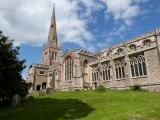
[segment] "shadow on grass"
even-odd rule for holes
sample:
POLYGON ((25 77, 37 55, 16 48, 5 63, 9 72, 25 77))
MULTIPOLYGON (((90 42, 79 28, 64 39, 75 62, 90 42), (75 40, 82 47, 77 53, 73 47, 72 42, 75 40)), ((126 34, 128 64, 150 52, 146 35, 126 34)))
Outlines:
POLYGON ((39 99, 35 99, 32 101, 28 101, 28 102, 23 104, 21 107, 13 108, 5 108, 5 110, 0 110, 1 113, 0 116, 1 119, 10 120, 49 120, 74 120, 82 118, 88 116, 94 109, 92 108, 88 105, 80 100, 76 99, 56 99, 46 98, 43 98, 39 99))

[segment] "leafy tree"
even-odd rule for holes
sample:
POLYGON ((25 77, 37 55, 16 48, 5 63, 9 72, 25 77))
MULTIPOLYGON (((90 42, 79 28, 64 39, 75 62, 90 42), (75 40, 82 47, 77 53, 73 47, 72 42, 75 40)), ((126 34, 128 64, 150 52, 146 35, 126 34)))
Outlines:
POLYGON ((24 64, 25 60, 19 60, 17 56, 19 55, 19 47, 14 47, 13 44, 13 40, 8 40, 8 38, 2 34, 1 30, 0 33, 0 104, 10 104, 11 102, 11 100, 14 94, 18 94, 22 96, 23 97, 27 94, 28 90, 28 86, 22 78, 21 73, 24 68, 25 68, 24 64))

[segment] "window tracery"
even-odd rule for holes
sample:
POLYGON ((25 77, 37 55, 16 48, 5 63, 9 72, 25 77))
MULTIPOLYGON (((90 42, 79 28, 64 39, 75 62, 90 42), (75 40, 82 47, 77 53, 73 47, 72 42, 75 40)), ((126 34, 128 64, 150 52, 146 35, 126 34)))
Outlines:
POLYGON ((96 82, 97 81, 99 77, 98 70, 96 67, 93 67, 92 70, 92 82, 96 82))
POLYGON ((110 80, 111 76, 111 69, 110 71, 111 68, 109 62, 108 64, 104 64, 102 69, 102 73, 103 81, 110 80))
POLYGON ((116 60, 115 63, 115 69, 116 75, 116 79, 124 79, 125 77, 125 63, 124 59, 120 59, 122 60, 116 60))
POLYGON ((67 59, 65 61, 65 81, 67 81, 72 80, 73 74, 73 61, 71 57, 67 57, 67 59))
POLYGON ((117 53, 119 53, 123 52, 123 49, 121 48, 120 47, 117 51, 117 53))
POLYGON ((151 40, 147 39, 143 41, 143 45, 145 46, 148 45, 148 47, 151 43, 151 40))
POLYGON ((128 47, 132 50, 136 50, 136 45, 134 44, 132 44, 128 47))
POLYGON ((147 75, 147 71, 146 66, 145 59, 144 55, 137 55, 139 56, 134 56, 130 58, 131 71, 132 77, 136 77, 143 76, 147 75))

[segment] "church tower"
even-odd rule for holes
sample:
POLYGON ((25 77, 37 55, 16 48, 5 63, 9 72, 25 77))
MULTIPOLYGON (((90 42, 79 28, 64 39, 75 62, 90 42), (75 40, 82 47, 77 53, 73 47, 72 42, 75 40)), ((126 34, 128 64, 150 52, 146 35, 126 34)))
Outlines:
POLYGON ((43 46, 42 55, 42 64, 49 65, 51 65, 58 61, 61 55, 60 45, 59 47, 57 37, 56 22, 55 11, 55 7, 53 7, 53 11, 51 19, 50 28, 49 32, 48 39, 47 43, 43 46))

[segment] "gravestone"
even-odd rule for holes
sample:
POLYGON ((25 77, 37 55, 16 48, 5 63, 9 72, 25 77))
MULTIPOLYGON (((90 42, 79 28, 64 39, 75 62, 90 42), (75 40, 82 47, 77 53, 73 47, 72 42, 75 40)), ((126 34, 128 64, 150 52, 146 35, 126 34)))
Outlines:
POLYGON ((21 104, 21 96, 17 94, 15 94, 12 98, 12 106, 14 107, 21 104))

